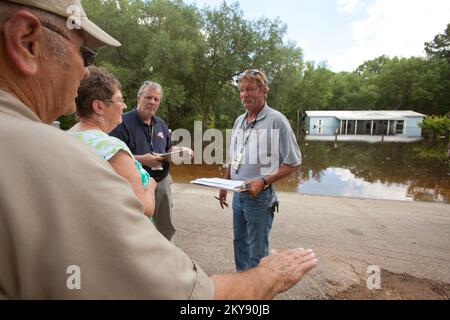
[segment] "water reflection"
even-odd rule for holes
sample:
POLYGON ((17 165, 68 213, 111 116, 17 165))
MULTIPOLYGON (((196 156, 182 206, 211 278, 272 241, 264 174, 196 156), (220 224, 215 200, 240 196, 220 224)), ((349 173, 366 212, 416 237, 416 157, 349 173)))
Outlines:
POLYGON ((361 178, 356 177, 350 170, 339 168, 328 168, 322 172, 322 180, 311 179, 303 182, 298 186, 297 191, 302 193, 309 194, 336 196, 343 196, 365 198, 370 198, 374 197, 381 199, 410 200, 414 199, 407 194, 408 185, 398 184, 387 184, 379 182, 368 182, 361 178))
MULTIPOLYGON (((301 144, 303 159, 303 164, 297 175, 288 178, 276 184, 276 188, 281 191, 296 192, 308 194, 401 200, 414 200, 450 203, 450 169, 446 154, 446 148, 445 144, 429 146, 423 143, 403 144, 390 143, 380 144, 372 144, 356 142, 338 142, 336 146, 334 142, 309 142, 301 144)), ((222 176, 224 169, 220 166, 191 165, 172 166, 171 171, 175 182, 187 183, 195 178, 222 176)))

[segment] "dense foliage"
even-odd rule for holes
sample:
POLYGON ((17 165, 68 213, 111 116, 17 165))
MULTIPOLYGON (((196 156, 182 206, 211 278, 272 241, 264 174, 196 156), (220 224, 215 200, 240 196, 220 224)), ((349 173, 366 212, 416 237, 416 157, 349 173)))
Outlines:
MULTIPOLYGON (((364 63, 353 72, 334 73, 323 64, 303 60, 302 50, 294 43, 284 41, 287 28, 281 21, 262 18, 255 20, 246 20, 237 3, 230 5, 224 3, 216 8, 207 7, 202 9, 186 4, 181 0, 133 0, 83 0, 83 4, 91 19, 120 41, 121 48, 101 48, 96 63, 112 71, 122 81, 124 97, 130 108, 135 104, 137 90, 142 82, 150 79, 160 82, 165 90, 163 102, 159 113, 173 129, 182 127, 192 130, 194 120, 203 121, 203 127, 230 128, 236 116, 242 112, 235 81, 238 74, 248 68, 259 68, 265 71, 270 79, 269 105, 283 112, 294 124, 298 116, 303 116, 305 110, 387 110, 412 110, 429 115, 445 115, 450 109, 450 94, 449 25, 444 33, 425 45, 428 54, 427 58, 403 58, 382 56, 364 63)), ((73 117, 61 119, 63 128, 73 123, 73 117)))
POLYGON ((425 136, 429 137, 431 141, 439 137, 446 136, 448 141, 448 136, 450 132, 450 116, 427 116, 421 125, 425 136))

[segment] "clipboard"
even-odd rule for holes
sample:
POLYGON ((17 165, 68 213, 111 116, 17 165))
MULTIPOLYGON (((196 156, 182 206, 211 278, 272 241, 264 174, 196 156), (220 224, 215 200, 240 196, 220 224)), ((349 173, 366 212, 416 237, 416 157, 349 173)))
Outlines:
POLYGON ((182 156, 183 152, 182 150, 180 151, 171 152, 169 153, 159 154, 157 155, 163 158, 163 159, 167 161, 171 159, 172 155, 178 154, 178 155, 182 156))
POLYGON ((246 186, 245 181, 237 180, 231 180, 219 178, 200 178, 189 182, 192 184, 194 184, 213 188, 227 190, 227 191, 238 192, 243 192, 248 190, 247 185, 246 186))

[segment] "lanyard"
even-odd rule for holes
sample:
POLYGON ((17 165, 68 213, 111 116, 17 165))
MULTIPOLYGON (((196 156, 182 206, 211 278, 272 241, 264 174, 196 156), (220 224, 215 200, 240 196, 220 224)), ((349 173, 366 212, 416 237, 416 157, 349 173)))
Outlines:
POLYGON ((153 146, 153 137, 154 129, 154 125, 153 122, 149 128, 150 142, 150 144, 152 152, 154 151, 153 146))
MULTIPOLYGON (((239 153, 237 154, 243 154, 244 149, 247 144, 250 137, 252 131, 256 124, 258 120, 257 119, 260 112, 258 112, 250 127, 249 133, 248 134, 245 138, 245 140, 242 145, 239 153)), ((245 116, 242 122, 241 121, 241 126, 240 126, 243 130, 244 125, 244 121, 246 121, 246 117, 245 116)), ((235 139, 235 144, 237 144, 237 136, 235 139)))
POLYGON ((148 126, 149 141, 151 149, 151 152, 154 152, 153 145, 154 132, 155 120, 153 116, 152 118, 149 127, 148 126))

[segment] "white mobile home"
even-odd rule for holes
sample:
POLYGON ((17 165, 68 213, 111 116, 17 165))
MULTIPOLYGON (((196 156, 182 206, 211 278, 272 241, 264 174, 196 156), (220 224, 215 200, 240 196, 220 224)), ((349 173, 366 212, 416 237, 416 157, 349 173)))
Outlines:
POLYGON ((306 111, 306 126, 307 136, 311 138, 310 140, 329 140, 333 139, 342 140, 366 140, 362 138, 367 136, 368 140, 374 140, 370 137, 386 137, 386 141, 412 141, 421 139, 421 124, 425 115, 412 111, 306 111), (320 139, 320 137, 327 137, 330 139, 320 139), (350 139, 343 139, 345 137, 350 139))

